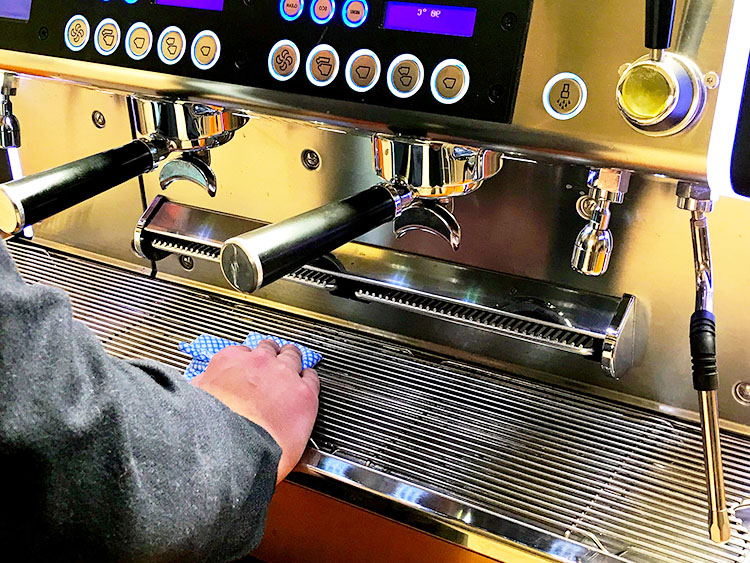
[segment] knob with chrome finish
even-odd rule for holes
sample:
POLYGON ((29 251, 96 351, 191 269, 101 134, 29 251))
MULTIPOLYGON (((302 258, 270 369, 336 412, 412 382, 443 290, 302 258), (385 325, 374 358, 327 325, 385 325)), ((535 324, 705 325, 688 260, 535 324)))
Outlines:
MULTIPOLYGON (((588 176, 589 198, 592 203, 591 207, 587 206, 586 213, 589 222, 577 235, 571 260, 571 267, 577 272, 590 276, 599 276, 606 273, 613 247, 613 240, 609 227, 611 214, 610 203, 622 203, 624 195, 628 190, 631 172, 618 169, 591 169, 588 176)), ((579 215, 583 210, 582 206, 578 204, 579 215)))

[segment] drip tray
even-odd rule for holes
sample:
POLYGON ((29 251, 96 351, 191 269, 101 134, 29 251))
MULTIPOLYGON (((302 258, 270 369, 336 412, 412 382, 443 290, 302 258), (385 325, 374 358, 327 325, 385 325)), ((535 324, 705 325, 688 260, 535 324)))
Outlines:
MULTIPOLYGON (((468 542, 470 535, 523 545, 565 562, 621 561, 659 563, 740 563, 750 556, 749 535, 735 518, 732 538, 726 545, 715 545, 707 538, 704 478, 698 425, 464 364, 348 330, 203 291, 159 280, 22 243, 8 244, 23 276, 30 283, 44 283, 69 292, 75 316, 98 334, 108 352, 122 358, 151 358, 183 370, 189 361, 176 346, 206 332, 240 341, 250 329, 276 334, 319 350, 324 358, 319 369, 322 384, 321 407, 311 446, 294 478, 307 485, 456 542, 492 555, 492 541, 468 542)), ((735 506, 750 498, 749 438, 722 433, 728 503, 735 506)))

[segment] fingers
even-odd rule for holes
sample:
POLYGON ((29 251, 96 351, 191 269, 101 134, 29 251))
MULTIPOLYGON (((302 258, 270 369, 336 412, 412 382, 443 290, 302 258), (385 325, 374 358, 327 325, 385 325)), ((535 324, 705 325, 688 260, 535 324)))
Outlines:
POLYGON ((281 350, 278 356, 278 360, 291 369, 298 373, 302 372, 302 354, 296 346, 292 344, 287 344, 281 348, 281 350))
POLYGON ((314 391, 316 395, 319 395, 320 389, 320 381, 316 369, 308 368, 302 371, 301 378, 303 382, 314 391))
POLYGON ((275 342, 271 340, 262 340, 254 350, 257 351, 261 354, 266 356, 275 358, 281 351, 279 345, 275 342))

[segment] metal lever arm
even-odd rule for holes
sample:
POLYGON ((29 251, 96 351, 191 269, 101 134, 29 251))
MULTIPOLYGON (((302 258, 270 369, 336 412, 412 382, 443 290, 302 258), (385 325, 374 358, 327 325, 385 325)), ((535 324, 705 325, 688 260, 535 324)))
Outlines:
POLYGON ((731 531, 726 503, 720 440, 717 391, 719 386, 716 358, 716 335, 715 318, 713 314, 713 278, 707 220, 704 211, 692 211, 691 223, 696 279, 696 309, 691 317, 690 330, 690 345, 694 388, 698 392, 709 508, 708 522, 710 538, 717 543, 724 543, 730 539, 731 531))
POLYGON ((17 233, 26 226, 47 218, 133 178, 150 171, 168 152, 166 142, 152 139, 134 141, 126 145, 36 174, 0 185, 0 231, 7 234, 17 233))
POLYGON ((656 50, 661 50, 668 49, 671 44, 672 31, 675 12, 675 0, 646 0, 645 46, 649 49, 656 50))
POLYGON ((292 272, 303 265, 376 228, 393 220, 404 206, 411 202, 411 194, 407 191, 401 195, 390 185, 378 185, 339 202, 331 203, 303 214, 250 232, 227 240, 221 249, 221 267, 224 275, 231 285, 243 292, 250 293, 292 272))

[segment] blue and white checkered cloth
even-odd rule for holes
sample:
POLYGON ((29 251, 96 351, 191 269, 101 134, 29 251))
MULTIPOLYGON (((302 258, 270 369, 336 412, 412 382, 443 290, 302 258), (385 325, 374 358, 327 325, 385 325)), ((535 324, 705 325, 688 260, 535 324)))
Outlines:
MULTIPOLYGON (((192 343, 181 342, 178 349, 193 358, 185 371, 185 377, 189 380, 203 373, 206 369, 212 357, 221 350, 229 346, 241 345, 234 341, 211 335, 199 335, 192 343)), ((273 336, 266 335, 256 332, 251 332, 242 344, 254 350, 262 340, 272 340, 280 346, 292 344, 298 348, 302 355, 302 365, 303 369, 311 368, 318 364, 322 358, 321 354, 302 345, 273 336)))

